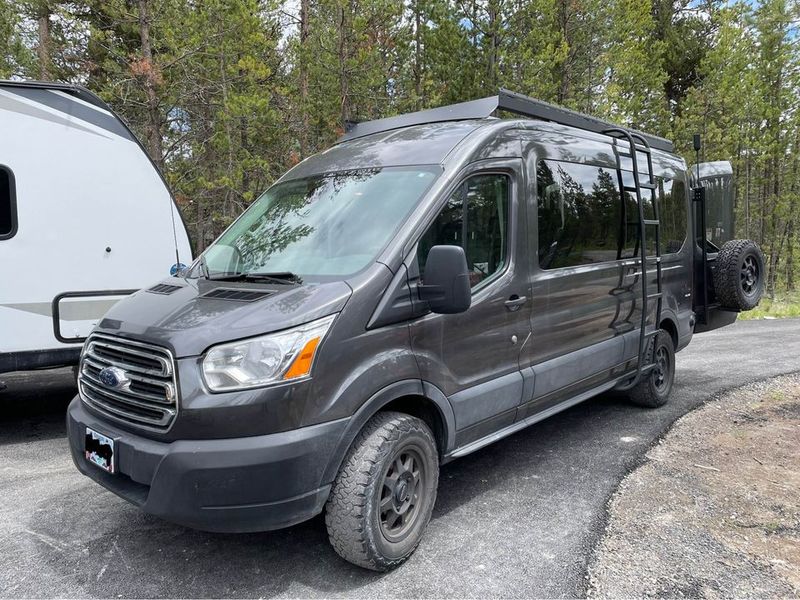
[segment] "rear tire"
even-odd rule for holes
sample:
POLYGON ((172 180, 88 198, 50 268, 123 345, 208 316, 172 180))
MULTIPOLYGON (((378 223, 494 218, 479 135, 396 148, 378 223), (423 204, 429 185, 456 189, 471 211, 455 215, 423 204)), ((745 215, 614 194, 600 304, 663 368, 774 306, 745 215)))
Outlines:
POLYGON ((674 381, 675 367, 675 353, 672 339, 668 332, 662 329, 650 341, 647 354, 646 364, 655 363, 655 367, 643 376, 637 384, 628 393, 629 401, 638 406, 649 408, 657 408, 666 404, 669 398, 674 381))
POLYGON ((437 493, 439 460, 436 443, 428 426, 418 418, 399 412, 382 412, 373 417, 355 439, 335 481, 326 506, 326 524, 331 544, 341 557, 359 566, 376 571, 387 571, 397 567, 410 557, 418 545, 430 519, 437 493))
POLYGON ((717 256, 713 279, 717 300, 723 308, 738 311, 750 310, 756 307, 762 297, 764 286, 765 271, 763 254, 757 244, 751 240, 730 240, 722 246, 717 256))

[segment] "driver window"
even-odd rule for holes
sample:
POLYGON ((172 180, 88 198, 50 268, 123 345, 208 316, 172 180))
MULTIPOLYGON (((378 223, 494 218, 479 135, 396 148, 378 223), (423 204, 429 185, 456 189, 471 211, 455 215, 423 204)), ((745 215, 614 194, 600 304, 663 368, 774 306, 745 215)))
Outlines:
POLYGON ((509 201, 509 177, 501 174, 483 174, 470 177, 456 189, 435 221, 423 236, 418 245, 417 257, 421 276, 424 276, 425 261, 430 248, 436 245, 455 245, 464 248, 470 273, 470 282, 473 289, 503 270, 507 261, 507 248, 509 201))

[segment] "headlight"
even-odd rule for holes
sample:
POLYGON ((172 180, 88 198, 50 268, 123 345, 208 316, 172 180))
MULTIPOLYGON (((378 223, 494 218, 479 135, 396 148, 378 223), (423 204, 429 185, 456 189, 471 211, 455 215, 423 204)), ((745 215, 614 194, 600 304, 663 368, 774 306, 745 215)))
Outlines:
POLYGON ((202 368, 205 381, 211 391, 224 391, 259 387, 290 380, 298 380, 309 376, 317 349, 334 319, 335 314, 295 328, 277 333, 212 347, 203 359, 202 368))

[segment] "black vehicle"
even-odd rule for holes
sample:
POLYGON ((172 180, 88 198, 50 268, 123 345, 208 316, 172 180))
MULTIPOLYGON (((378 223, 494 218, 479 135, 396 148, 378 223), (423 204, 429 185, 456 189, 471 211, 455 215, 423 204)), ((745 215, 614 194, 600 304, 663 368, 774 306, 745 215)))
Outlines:
POLYGON ((697 169, 697 192, 690 187, 690 171, 669 142, 502 90, 499 96, 354 126, 335 146, 298 164, 260 197, 184 274, 139 292, 115 305, 87 340, 82 353, 78 396, 70 405, 68 419, 71 452, 80 471, 150 513, 187 526, 213 531, 244 532, 286 527, 325 512, 331 542, 341 557, 369 569, 388 570, 407 560, 420 541, 436 499, 439 466, 609 389, 628 390, 633 403, 654 408, 667 402, 674 379, 674 354, 689 343, 694 333, 734 322, 738 311, 754 307, 763 291, 763 257, 756 246, 706 222, 704 185, 731 215, 730 166, 697 169), (531 118, 504 120, 490 117, 499 109, 531 118))

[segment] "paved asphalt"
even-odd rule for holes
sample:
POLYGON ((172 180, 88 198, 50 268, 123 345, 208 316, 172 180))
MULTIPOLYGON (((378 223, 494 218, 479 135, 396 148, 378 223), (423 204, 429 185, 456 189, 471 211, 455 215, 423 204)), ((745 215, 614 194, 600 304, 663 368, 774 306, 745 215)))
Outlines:
POLYGON ((689 348, 678 355, 678 376, 670 404, 659 410, 637 409, 610 395, 591 400, 443 468, 437 505, 427 533, 417 553, 400 570, 384 575, 363 571, 344 562, 329 548, 321 518, 280 532, 243 535, 208 534, 178 527, 145 515, 77 473, 67 454, 63 413, 74 391, 67 372, 7 376, 9 387, 0 398, 0 597, 197 597, 228 596, 247 597, 296 596, 403 597, 428 596, 468 597, 511 596, 575 597, 585 594, 585 571, 604 526, 606 501, 624 476, 677 418, 719 392, 751 381, 800 370, 800 320, 745 322, 695 338, 689 348))

